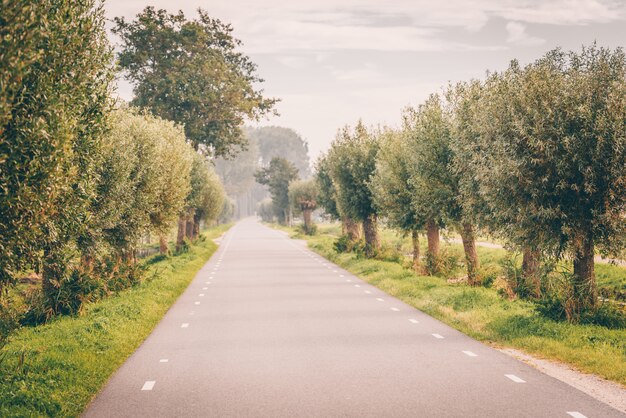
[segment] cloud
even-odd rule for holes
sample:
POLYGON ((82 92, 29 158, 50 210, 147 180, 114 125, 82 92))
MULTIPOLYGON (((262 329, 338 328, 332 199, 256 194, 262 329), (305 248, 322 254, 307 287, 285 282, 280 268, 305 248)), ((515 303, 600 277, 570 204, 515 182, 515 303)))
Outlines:
POLYGON ((518 22, 508 22, 506 25, 506 30, 508 34, 507 42, 519 45, 528 46, 536 46, 545 43, 545 39, 530 36, 526 32, 526 26, 518 22))

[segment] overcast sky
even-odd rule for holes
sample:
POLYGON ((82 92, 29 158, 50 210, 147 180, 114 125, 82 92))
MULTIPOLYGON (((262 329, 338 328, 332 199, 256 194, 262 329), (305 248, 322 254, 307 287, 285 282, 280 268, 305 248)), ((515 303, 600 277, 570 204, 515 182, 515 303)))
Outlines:
MULTIPOLYGON (((311 0, 108 0, 105 4, 108 17, 121 16, 131 18, 148 5, 175 11, 181 8, 189 18, 199 6, 211 15, 233 25, 235 36, 243 41, 243 49, 258 65, 266 95, 282 99, 278 109, 281 116, 263 121, 261 125, 278 125, 293 128, 308 141, 313 159, 329 146, 338 128, 362 118, 367 124, 399 124, 401 109, 408 105, 417 105, 448 82, 484 76, 486 70, 501 70, 515 57, 525 64, 557 46, 573 50, 597 40, 600 45, 612 47, 626 46, 626 0, 311 0)), ((127 83, 119 82, 119 94, 129 100, 133 91, 127 83)))

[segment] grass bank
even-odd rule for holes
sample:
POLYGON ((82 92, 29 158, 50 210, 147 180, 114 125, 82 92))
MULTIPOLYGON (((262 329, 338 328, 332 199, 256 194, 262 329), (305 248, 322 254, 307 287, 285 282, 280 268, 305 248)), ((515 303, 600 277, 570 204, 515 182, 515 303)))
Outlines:
MULTIPOLYGON (((282 228, 298 238, 306 239, 311 249, 371 284, 478 340, 500 347, 512 347, 542 358, 555 360, 569 364, 581 371, 595 374, 626 386, 626 330, 609 329, 595 325, 576 325, 550 320, 538 314, 531 302, 520 300, 509 300, 500 296, 495 289, 480 287, 475 288, 462 284, 450 284, 444 278, 417 275, 401 263, 360 258, 352 253, 336 253, 332 245, 338 235, 338 227, 321 225, 318 229, 318 235, 307 237, 297 233, 295 229, 282 228)), ((503 257, 501 249, 478 248, 482 264, 494 263, 503 257)), ((624 277, 623 267, 611 266, 611 274, 604 273, 614 280, 617 273, 612 269, 623 269, 620 273, 624 277)), ((382 232, 386 244, 390 245, 390 232, 382 232)), ((622 286, 622 281, 611 284, 622 286)), ((453 250, 456 244, 450 244, 453 250)))
POLYGON ((0 417, 58 416, 78 416, 120 365, 131 355, 150 333, 166 312, 218 247, 212 240, 227 230, 229 226, 220 226, 203 232, 205 239, 191 246, 190 251, 177 256, 163 258, 156 256, 145 260, 149 265, 144 283, 123 291, 116 295, 87 306, 83 315, 75 317, 59 317, 44 325, 24 328, 17 331, 0 353, 0 417))

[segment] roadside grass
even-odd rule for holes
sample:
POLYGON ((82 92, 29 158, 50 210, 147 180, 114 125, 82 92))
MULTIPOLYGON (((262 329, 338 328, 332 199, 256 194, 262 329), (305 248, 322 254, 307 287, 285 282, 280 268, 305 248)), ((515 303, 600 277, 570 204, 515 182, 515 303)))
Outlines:
POLYGON ((202 238, 185 253, 170 257, 154 256, 144 261, 149 265, 144 283, 87 306, 82 315, 71 317, 58 317, 46 324, 34 327, 25 327, 17 331, 0 353, 0 417, 56 416, 71 417, 80 415, 86 406, 123 362, 136 350, 218 247, 212 240, 226 231, 231 225, 222 225, 205 231, 202 238))
MULTIPOLYGON (((428 276, 418 276, 411 270, 400 263, 361 258, 351 253, 336 253, 332 246, 340 231, 336 225, 318 225, 318 234, 312 237, 302 236, 291 229, 292 237, 306 240, 311 249, 389 294, 467 334, 476 339, 495 346, 516 348, 536 356, 567 363, 583 372, 592 373, 626 386, 626 330, 610 329, 595 325, 577 325, 550 320, 538 314, 531 302, 520 300, 509 300, 500 296, 494 288, 472 287, 462 284, 449 284, 444 278, 428 276)), ((618 285, 623 285, 624 268, 612 265, 599 266, 599 277, 606 277, 605 282, 618 279, 618 285)), ((505 250, 479 247, 478 252, 483 264, 495 264, 507 254, 505 250)), ((388 244, 393 232, 383 230, 382 241, 388 244)), ((455 244, 446 244, 454 251, 455 244)))

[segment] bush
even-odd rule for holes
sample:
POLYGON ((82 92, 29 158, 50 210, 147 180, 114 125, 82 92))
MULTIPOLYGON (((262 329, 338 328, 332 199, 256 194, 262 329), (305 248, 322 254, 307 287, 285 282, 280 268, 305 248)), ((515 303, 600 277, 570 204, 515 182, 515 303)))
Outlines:
POLYGON ((307 228, 306 224, 301 224, 296 227, 296 228, 299 233, 306 235, 312 236, 316 234, 317 232, 317 225, 313 224, 312 224, 307 228))
POLYGON ((9 334, 20 326, 19 321, 21 314, 16 308, 13 300, 7 295, 0 294, 0 351, 7 342, 9 334))
POLYGON ((345 235, 341 235, 333 244, 333 249, 338 253, 346 253, 351 251, 352 249, 353 243, 349 236, 345 235))
POLYGON ((481 266, 477 275, 479 279, 482 286, 487 288, 491 287, 494 282, 501 274, 503 270, 499 266, 491 264, 481 266))

